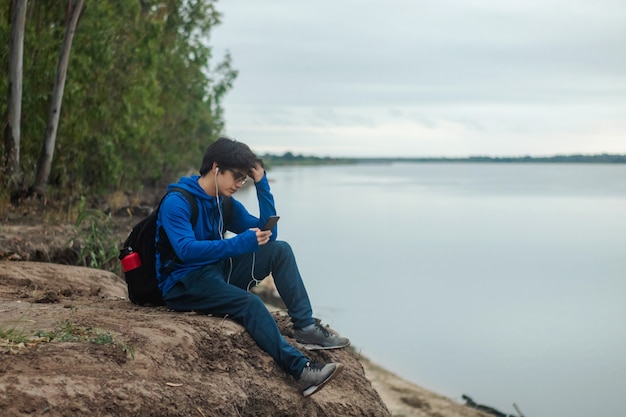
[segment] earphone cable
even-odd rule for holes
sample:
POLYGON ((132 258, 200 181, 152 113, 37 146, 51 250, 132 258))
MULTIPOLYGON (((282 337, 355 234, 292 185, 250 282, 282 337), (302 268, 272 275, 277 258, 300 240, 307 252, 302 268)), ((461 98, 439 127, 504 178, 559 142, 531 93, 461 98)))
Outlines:
MULTIPOLYGON (((215 177, 216 197, 219 216, 218 227, 218 231, 221 241, 224 237, 222 230, 224 227, 224 222, 222 210, 220 202, 219 192, 219 188, 217 182, 217 172, 216 170, 215 177)), ((232 274, 233 266, 233 262, 232 257, 229 257, 229 271, 227 277, 227 283, 230 283, 230 279, 232 274)))
POLYGON ((256 252, 252 252, 252 258, 251 275, 252 281, 250 281, 247 287, 247 291, 250 291, 251 288, 259 285, 262 281, 255 278, 254 273, 256 258, 256 252))

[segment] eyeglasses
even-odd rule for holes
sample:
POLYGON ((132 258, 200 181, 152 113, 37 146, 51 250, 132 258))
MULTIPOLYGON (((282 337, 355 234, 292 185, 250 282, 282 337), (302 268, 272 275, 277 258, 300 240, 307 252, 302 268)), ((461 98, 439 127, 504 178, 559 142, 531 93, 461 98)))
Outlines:
POLYGON ((233 178, 236 183, 241 183, 242 186, 246 184, 248 180, 248 178, 247 174, 244 174, 240 172, 238 172, 234 170, 229 169, 229 171, 233 174, 233 178))

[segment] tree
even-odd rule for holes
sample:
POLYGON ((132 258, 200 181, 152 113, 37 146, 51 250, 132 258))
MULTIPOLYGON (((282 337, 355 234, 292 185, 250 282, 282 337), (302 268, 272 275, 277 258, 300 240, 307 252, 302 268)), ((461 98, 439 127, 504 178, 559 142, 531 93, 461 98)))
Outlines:
POLYGON ((84 0, 68 0, 69 15, 67 21, 63 42, 61 49, 55 81, 53 89, 52 98, 46 131, 40 156, 38 160, 33 191, 43 194, 49 178, 53 158, 57 132, 64 89, 72 42, 80 14, 83 8, 84 0))
POLYGON ((221 100, 237 75, 236 71, 232 70, 229 56, 213 69, 209 68, 211 49, 207 42, 211 28, 220 23, 220 15, 215 8, 215 1, 203 0, 158 0, 160 14, 156 12, 152 17, 163 16, 163 30, 160 40, 158 59, 158 80, 162 88, 160 103, 165 110, 158 130, 151 140, 153 144, 163 151, 153 166, 163 175, 169 177, 175 176, 180 168, 198 165, 198 156, 203 153, 210 140, 215 139, 222 129, 221 100))
POLYGON ((7 94, 7 114, 4 135, 5 142, 4 165, 4 182, 6 186, 15 186, 19 180, 20 172, 20 133, 22 93, 24 34, 27 0, 12 0, 10 7, 10 28, 11 32, 9 50, 9 82, 7 94))
MULTIPOLYGON (((28 193, 45 193, 48 197, 71 204, 80 195, 96 195, 114 190, 136 190, 141 186, 161 185, 197 166, 199 157, 210 143, 219 136, 223 127, 222 101, 237 75, 228 56, 221 60, 213 60, 209 42, 211 29, 220 22, 221 15, 215 9, 216 0, 156 0, 96 1, 28 1, 24 33, 20 144, 18 164, 21 184, 32 185, 28 193)), ((9 68, 10 21, 9 4, 17 0, 0 0, 0 68, 9 68)), ((6 70, 0 80, 0 97, 8 97, 9 78, 6 70)), ((0 115, 8 114, 7 102, 0 99, 0 115)), ((5 156, 4 147, 0 147, 0 159, 5 156)), ((0 199, 8 197, 2 187, 0 199)), ((0 175, 6 170, 1 166, 0 175)))

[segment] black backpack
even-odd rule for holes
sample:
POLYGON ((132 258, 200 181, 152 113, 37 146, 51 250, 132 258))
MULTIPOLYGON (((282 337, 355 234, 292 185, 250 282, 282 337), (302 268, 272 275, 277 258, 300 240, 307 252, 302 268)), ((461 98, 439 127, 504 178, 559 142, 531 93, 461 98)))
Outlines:
MULTIPOLYGON (((158 283, 156 273, 156 247, 155 243, 156 231, 156 223, 159 210, 166 193, 155 210, 149 215, 136 224, 125 241, 119 255, 119 259, 124 263, 123 258, 137 252, 141 261, 141 266, 123 273, 127 284, 130 301, 137 305, 148 305, 159 306, 165 304, 158 283)), ((168 265, 167 271, 171 272, 176 263, 181 263, 174 251, 164 230, 160 228, 159 249, 163 265, 168 265)), ((194 196, 186 190, 181 188, 172 188, 168 192, 179 192, 187 199, 190 204, 192 212, 190 220, 192 227, 196 225, 198 214, 198 206, 194 196)), ((223 197, 224 224, 228 227, 232 214, 232 201, 230 197, 223 197)))

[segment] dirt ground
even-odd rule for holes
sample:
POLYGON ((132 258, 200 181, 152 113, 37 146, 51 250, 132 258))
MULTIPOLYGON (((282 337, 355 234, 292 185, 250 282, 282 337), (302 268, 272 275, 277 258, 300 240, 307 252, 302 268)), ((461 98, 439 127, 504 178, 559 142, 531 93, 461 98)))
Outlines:
MULTIPOLYGON (((310 416, 478 417, 487 415, 409 383, 373 364, 350 349, 304 352, 314 360, 343 362, 345 370, 324 389, 309 398, 303 398, 293 379, 282 371, 265 352, 261 351, 241 326, 227 319, 169 311, 164 307, 138 307, 128 302, 124 280, 116 274, 100 270, 59 264, 55 260, 72 258, 76 244, 70 238, 72 226, 40 224, 30 216, 6 216, 0 226, 0 407, 3 416, 47 415, 52 416, 310 416)), ((289 319, 282 310, 268 305, 287 340, 294 343, 289 319)), ((133 223, 138 219, 122 219, 120 230, 133 223)))

